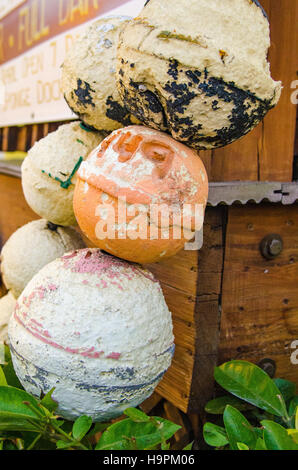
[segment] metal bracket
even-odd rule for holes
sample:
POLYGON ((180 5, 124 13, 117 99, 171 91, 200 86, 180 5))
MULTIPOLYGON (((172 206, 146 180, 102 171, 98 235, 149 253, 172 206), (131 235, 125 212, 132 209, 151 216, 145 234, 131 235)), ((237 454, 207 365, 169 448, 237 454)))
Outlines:
POLYGON ((281 202, 282 198, 282 184, 277 182, 228 182, 226 183, 210 183, 209 188, 208 204, 214 207, 220 204, 232 205, 232 204, 237 202, 243 204, 247 204, 250 200, 258 204, 263 201, 267 200, 274 203, 281 202))
POLYGON ((286 205, 290 205, 295 203, 298 199, 298 182, 294 182, 292 183, 283 183, 282 186, 282 204, 286 205))
POLYGON ((221 204, 231 205, 235 203, 240 203, 244 205, 251 201, 257 204, 261 203, 263 201, 268 201, 274 203, 281 203, 285 205, 294 204, 298 199, 298 182, 289 183, 271 182, 228 182, 226 183, 210 183, 209 190, 208 204, 214 207, 221 204))

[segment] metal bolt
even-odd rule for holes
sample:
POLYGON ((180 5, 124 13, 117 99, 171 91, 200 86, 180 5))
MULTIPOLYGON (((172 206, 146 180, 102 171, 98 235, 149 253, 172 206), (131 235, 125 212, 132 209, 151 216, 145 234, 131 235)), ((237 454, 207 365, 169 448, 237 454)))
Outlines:
POLYGON ((275 376, 276 368, 276 364, 274 360, 267 358, 263 359, 258 363, 258 366, 262 369, 272 378, 275 376))
POLYGON ((283 249, 283 241, 279 234, 271 234, 264 237, 264 238, 261 242, 260 247, 261 253, 263 257, 269 260, 273 259, 280 255, 283 249))

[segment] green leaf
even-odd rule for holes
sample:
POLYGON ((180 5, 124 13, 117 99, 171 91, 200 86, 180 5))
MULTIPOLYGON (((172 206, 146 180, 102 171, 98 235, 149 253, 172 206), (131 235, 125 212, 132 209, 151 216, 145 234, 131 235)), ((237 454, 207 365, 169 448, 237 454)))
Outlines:
POLYGON ((5 375, 1 366, 0 367, 0 386, 7 386, 7 383, 5 375))
POLYGON ((5 364, 3 367, 3 371, 5 375, 6 379, 8 385, 23 390, 23 388, 15 372, 13 365, 9 348, 5 345, 5 364))
POLYGON ((161 450, 166 451, 166 450, 170 450, 170 443, 164 442, 166 443, 162 443, 161 446, 161 450))
POLYGON ((72 430, 72 434, 75 440, 80 441, 81 441, 86 434, 87 434, 90 429, 92 425, 92 418, 87 416, 80 416, 74 423, 72 430))
POLYGON ((251 425, 241 412, 229 405, 227 405, 223 416, 225 427, 232 450, 238 450, 238 443, 243 443, 247 445, 250 449, 254 449, 255 445, 256 445, 257 437, 252 426, 251 425))
POLYGON ((135 408, 129 408, 124 411, 124 413, 125 415, 132 419, 132 421, 141 423, 148 422, 150 421, 150 417, 148 416, 143 412, 142 411, 135 408))
POLYGON ((229 443, 227 434, 224 428, 223 428, 212 423, 206 423, 203 428, 203 434, 205 441, 209 446, 216 447, 223 447, 229 443))
POLYGON ((11 355, 9 347, 6 345, 4 345, 5 362, 6 363, 10 361, 11 359, 11 355))
POLYGON ((39 434, 38 432, 32 432, 26 431, 28 432, 24 432, 22 437, 25 449, 32 445, 32 444, 36 439, 39 434))
POLYGON ((291 436, 295 443, 296 444, 298 444, 298 430, 294 429, 296 430, 291 429, 287 429, 288 435, 291 436))
POLYGON ((274 382, 280 391, 283 397, 285 402, 286 402, 291 399, 295 396, 296 386, 294 383, 283 379, 277 378, 278 379, 273 379, 274 382))
POLYGON ((289 416, 292 417, 295 415, 297 407, 298 407, 298 396, 295 396, 291 401, 289 407, 289 416))
POLYGON ((15 444, 11 441, 5 441, 3 446, 3 450, 8 451, 12 450, 14 451, 18 450, 18 449, 15 444))
POLYGON ((52 397, 53 391, 54 393, 55 388, 52 388, 42 399, 40 402, 42 406, 46 408, 47 410, 51 412, 55 412, 58 407, 58 402, 54 401, 52 397))
POLYGON ((237 398, 233 396, 223 396, 210 401, 208 403, 205 408, 205 411, 210 414, 218 415, 223 414, 225 409, 227 405, 231 405, 232 406, 240 411, 243 411, 253 409, 253 406, 247 403, 243 402, 237 398))
POLYGON ((251 363, 244 361, 231 361, 215 369, 215 379, 223 388, 239 398, 277 416, 286 416, 287 412, 285 404, 281 394, 279 390, 273 381, 261 368, 251 363))
POLYGON ((42 417, 46 417, 43 411, 39 406, 37 401, 29 394, 22 390, 7 386, 0 386, 0 431, 32 431, 36 430, 36 426, 40 425, 42 417))
POLYGON ((258 438, 256 443, 255 450, 267 450, 264 439, 260 438, 258 438))
POLYGON ((264 428, 264 438, 265 444, 268 450, 298 450, 298 446, 288 434, 287 430, 277 423, 267 420, 260 422, 264 428))
POLYGON ((74 444, 70 442, 71 443, 67 442, 63 441, 64 440, 59 440, 58 442, 57 440, 56 446, 57 444, 57 449, 62 449, 60 450, 67 449, 74 446, 74 444))
POLYGON ((99 423, 95 423, 94 427, 91 430, 87 435, 88 439, 89 438, 93 436, 106 430, 111 424, 109 423, 101 423, 97 422, 99 423))
POLYGON ((240 450, 250 450, 248 446, 246 444, 238 442, 237 445, 237 449, 240 450))
POLYGON ((172 437, 181 427, 162 418, 152 418, 151 416, 150 422, 142 423, 137 423, 128 418, 113 424, 104 432, 96 447, 96 450, 124 450, 128 449, 142 450, 146 450, 159 445, 172 437))
POLYGON ((296 410, 295 421, 295 429, 298 430, 298 406, 296 410))
POLYGON ((194 441, 192 441, 192 442, 185 447, 184 447, 183 451, 191 451, 193 447, 194 441))

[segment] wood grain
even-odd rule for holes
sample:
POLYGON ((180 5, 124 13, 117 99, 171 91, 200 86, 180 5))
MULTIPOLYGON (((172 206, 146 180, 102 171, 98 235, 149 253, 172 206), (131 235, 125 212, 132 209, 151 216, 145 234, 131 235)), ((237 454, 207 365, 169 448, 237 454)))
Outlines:
POLYGON ((260 206, 234 207, 230 208, 227 230, 222 299, 221 336, 220 341, 219 362, 223 362, 233 359, 243 359, 255 362, 265 358, 270 358, 277 361, 277 376, 294 380, 298 385, 298 367, 292 364, 290 360, 291 353, 290 346, 293 341, 298 339, 298 218, 297 205, 287 207, 269 204, 260 206), (270 233, 277 233, 283 238, 284 248, 280 256, 274 260, 267 261, 260 253, 260 243, 263 238, 270 233))
POLYGON ((29 207, 26 202, 23 193, 20 179, 5 175, 0 174, 0 196, 1 200, 0 211, 0 241, 2 246, 12 234, 15 231, 22 226, 31 221, 39 218, 29 207))
POLYGON ((269 52, 269 58, 272 74, 274 78, 282 81, 283 85, 283 89, 281 98, 277 106, 266 117, 264 121, 264 127, 260 151, 259 166, 260 164, 260 180, 265 181, 290 181, 292 177, 297 106, 291 102, 291 95, 293 91, 290 84, 297 79, 298 61, 298 35, 297 31, 298 17, 298 2, 291 0, 261 0, 268 14, 271 27, 271 37, 272 45, 269 52))
POLYGON ((214 385, 213 371, 218 361, 218 351, 220 336, 220 327, 221 315, 220 302, 224 255, 224 244, 226 220, 226 207, 219 207, 214 210, 210 209, 207 210, 206 219, 204 230, 204 244, 203 249, 199 251, 198 293, 194 316, 195 323, 194 327, 195 335, 195 353, 191 388, 188 406, 188 413, 192 414, 198 412, 202 421, 204 414, 204 408, 207 402, 213 397, 214 385), (200 285, 208 286, 208 290, 206 290, 202 296, 200 285))
POLYGON ((158 394, 165 398, 181 410, 187 412, 201 410, 206 396, 210 397, 213 389, 213 367, 217 360, 217 349, 219 334, 219 313, 218 304, 221 288, 221 280, 223 265, 223 218, 224 208, 213 209, 207 208, 204 230, 204 246, 199 252, 191 251, 182 251, 174 257, 157 264, 148 266, 161 282, 166 301, 172 313, 176 348, 174 359, 171 367, 157 389, 158 394))

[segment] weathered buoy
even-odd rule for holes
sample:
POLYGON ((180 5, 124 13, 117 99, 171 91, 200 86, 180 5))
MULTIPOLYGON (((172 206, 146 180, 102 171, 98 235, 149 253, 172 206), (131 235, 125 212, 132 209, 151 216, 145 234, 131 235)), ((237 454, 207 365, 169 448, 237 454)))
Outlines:
POLYGON ((22 184, 25 197, 29 206, 40 216, 58 225, 69 226, 74 225, 76 222, 73 211, 73 198, 74 186, 76 179, 76 173, 82 162, 90 152, 94 148, 102 141, 106 134, 90 131, 81 126, 79 122, 73 122, 73 123, 60 126, 57 131, 49 134, 34 145, 29 152, 22 165, 22 184))
POLYGON ((260 122, 269 110, 277 104, 281 91, 281 83, 271 79, 267 54, 270 43, 269 24, 265 13, 256 0, 173 0, 166 2, 162 0, 149 0, 138 17, 126 24, 121 34, 118 51, 117 76, 118 90, 125 105, 143 124, 169 133, 176 139, 196 149, 211 149, 227 145, 246 134, 260 122))
POLYGON ((66 102, 73 111, 84 123, 97 129, 109 131, 137 122, 136 118, 132 117, 123 104, 118 93, 116 85, 116 54, 120 30, 129 17, 117 17, 102 18, 93 23, 80 38, 76 40, 73 46, 69 51, 62 67, 62 88, 66 102))
POLYGON ((3 342, 7 343, 8 341, 8 326, 10 318, 14 310, 16 304, 16 300, 10 291, 9 293, 0 299, 0 343, 3 342))
POLYGON ((2 249, 0 258, 1 264, 1 271, 5 285, 13 294, 17 299, 31 279, 39 270, 52 261, 61 256, 66 252, 85 247, 84 241, 78 232, 71 228, 59 227, 52 224, 43 219, 31 222, 17 230, 9 239, 2 249))
POLYGON ((171 315, 165 302, 160 285, 150 272, 137 265, 131 264, 103 253, 96 249, 86 249, 70 253, 44 267, 27 286, 19 299, 9 325, 9 338, 13 362, 17 375, 26 390, 37 397, 55 387, 53 397, 59 404, 58 413, 66 419, 74 419, 81 415, 91 416, 94 421, 108 420, 121 415, 126 408, 138 405, 150 396, 170 365, 174 350, 171 315))
POLYGON ((98 247, 118 257, 141 264, 156 262, 174 255, 183 248, 186 242, 193 238, 195 230, 200 230, 203 224, 204 216, 208 193, 208 180, 205 168, 197 153, 163 133, 141 126, 129 126, 129 127, 115 131, 94 150, 80 168, 74 196, 74 211, 81 230, 98 247))

